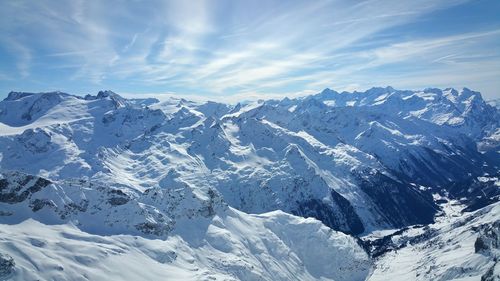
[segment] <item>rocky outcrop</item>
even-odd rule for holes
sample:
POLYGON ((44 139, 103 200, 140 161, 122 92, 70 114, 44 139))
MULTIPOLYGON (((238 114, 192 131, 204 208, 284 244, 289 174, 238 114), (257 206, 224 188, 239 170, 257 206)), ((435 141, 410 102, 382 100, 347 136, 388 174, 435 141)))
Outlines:
POLYGON ((0 178, 0 202, 4 203, 13 204, 22 202, 31 197, 35 193, 52 184, 52 182, 48 180, 43 178, 25 174, 18 172, 8 172, 3 174, 3 178, 0 178))
POLYGON ((500 220, 491 224, 487 224, 472 228, 473 230, 478 232, 478 236, 474 244, 475 252, 495 257, 500 257, 500 220))
POLYGON ((15 266, 15 262, 14 260, 10 255, 6 254, 0 253, 0 278, 5 278, 12 274, 14 271, 15 266))
POLYGON ((18 223, 29 217, 34 218, 44 223, 57 223, 73 222, 82 229, 92 233, 103 234, 140 234, 153 237, 166 237, 173 229, 178 219, 209 219, 227 208, 219 193, 213 189, 207 189, 205 197, 200 197, 193 192, 193 188, 186 184, 174 181, 170 181, 170 186, 163 188, 153 188, 140 192, 125 188, 109 187, 101 183, 82 179, 75 181, 61 181, 53 182, 41 177, 30 175, 16 171, 0 173, 0 218, 0 222, 18 223))

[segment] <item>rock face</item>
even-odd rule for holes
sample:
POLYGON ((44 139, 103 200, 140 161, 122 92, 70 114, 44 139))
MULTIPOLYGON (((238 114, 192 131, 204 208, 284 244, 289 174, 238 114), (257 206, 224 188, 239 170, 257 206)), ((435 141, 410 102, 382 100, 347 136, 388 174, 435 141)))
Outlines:
POLYGON ((15 172, 9 172, 1 175, 0 184, 0 202, 3 203, 13 204, 22 202, 33 195, 35 193, 40 191, 52 183, 48 180, 43 178, 38 177, 15 172))
POLYGON ((14 271, 15 263, 13 258, 7 254, 0 253, 0 278, 4 278, 10 276, 14 271))
POLYGON ((488 270, 488 271, 481 276, 481 281, 492 281, 500 279, 500 266, 499 262, 500 256, 500 221, 496 221, 491 224, 485 224, 480 226, 475 229, 479 234, 474 244, 475 252, 490 257, 494 262, 488 270))
POLYGON ((476 254, 479 253, 492 256, 496 258, 500 255, 500 221, 496 221, 495 223, 482 225, 474 228, 474 230, 478 232, 478 236, 474 244, 476 254))
POLYGON ((328 226, 334 229, 337 229, 346 233, 357 234, 364 232, 364 227, 359 217, 350 203, 343 197, 333 190, 331 196, 333 203, 325 203, 317 199, 310 199, 309 201, 301 202, 296 210, 292 210, 292 214, 293 214, 305 217, 314 217, 318 219, 328 226))
POLYGON ((500 174, 488 175, 480 177, 468 179, 464 181, 456 182, 450 184, 447 189, 451 197, 461 201, 461 202, 467 206, 463 211, 474 211, 493 203, 500 201, 500 174))

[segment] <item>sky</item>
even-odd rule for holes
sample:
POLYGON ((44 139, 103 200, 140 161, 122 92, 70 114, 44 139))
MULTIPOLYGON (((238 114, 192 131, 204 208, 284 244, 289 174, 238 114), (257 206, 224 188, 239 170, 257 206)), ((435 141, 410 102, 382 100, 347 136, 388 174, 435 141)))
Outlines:
POLYGON ((111 1, 76 0, 68 1, 0 1, 0 98, 12 91, 45 92, 58 90, 76 94, 94 94, 105 88, 127 96, 159 96, 163 94, 231 102, 242 100, 290 97, 316 93, 327 87, 339 91, 365 90, 375 86, 392 86, 399 89, 423 89, 429 87, 467 87, 481 92, 486 99, 500 98, 500 0, 388 0, 278 1, 266 0, 170 1, 148 0, 111 1))

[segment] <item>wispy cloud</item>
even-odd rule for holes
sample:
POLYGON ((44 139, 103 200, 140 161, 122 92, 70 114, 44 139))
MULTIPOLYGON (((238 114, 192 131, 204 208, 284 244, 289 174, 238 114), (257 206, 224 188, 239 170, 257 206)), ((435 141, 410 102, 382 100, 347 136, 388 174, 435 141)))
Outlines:
POLYGON ((464 33, 464 34, 407 41, 362 51, 345 53, 341 56, 350 61, 334 70, 318 72, 314 76, 314 81, 310 83, 309 87, 322 87, 334 84, 350 82, 357 79, 360 87, 370 87, 370 81, 359 78, 369 72, 373 80, 381 81, 385 85, 398 85, 404 87, 412 87, 416 85, 449 86, 466 86, 465 81, 470 85, 478 85, 479 80, 484 83, 484 78, 491 77, 498 73, 498 66, 500 62, 500 52, 492 53, 491 45, 498 41, 500 33, 500 29, 484 32, 464 33), (391 71, 392 66, 395 70, 391 71))
MULTIPOLYGON (((56 70, 58 83, 77 85, 79 89, 101 87, 122 89, 128 92, 166 92, 195 93, 212 97, 266 97, 318 91, 324 86, 346 89, 392 83, 395 77, 404 77, 406 85, 429 85, 436 82, 432 75, 448 73, 441 82, 453 85, 463 77, 457 72, 475 70, 487 77, 497 72, 491 66, 500 63, 500 51, 493 49, 500 37, 499 23, 475 32, 449 28, 446 33, 417 32, 405 33, 403 26, 417 23, 431 14, 465 4, 467 0, 437 0, 405 1, 387 0, 349 1, 165 1, 64 1, 2 1, 0 8, 1 56, 10 59, 23 83, 47 74, 44 69, 56 70), (489 63, 477 64, 487 58, 489 63)), ((47 83, 47 87, 57 86, 53 80, 47 83)), ((494 85, 482 78, 482 85, 494 85)))
POLYGON ((25 78, 29 76, 30 72, 30 69, 32 61, 32 54, 30 49, 26 46, 22 44, 15 38, 10 38, 10 40, 1 40, 3 46, 5 46, 10 52, 14 54, 15 60, 16 60, 15 65, 18 73, 21 78, 25 78))

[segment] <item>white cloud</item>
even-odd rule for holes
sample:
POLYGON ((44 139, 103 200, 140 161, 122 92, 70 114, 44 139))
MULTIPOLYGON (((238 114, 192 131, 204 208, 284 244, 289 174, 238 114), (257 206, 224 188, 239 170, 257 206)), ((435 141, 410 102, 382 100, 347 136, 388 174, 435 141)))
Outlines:
MULTIPOLYGON (((199 91, 207 94, 238 97, 257 96, 269 97, 273 93, 306 92, 324 87, 347 89, 390 82, 394 74, 378 75, 376 70, 395 64, 421 65, 430 63, 434 68, 422 72, 410 71, 406 77, 408 86, 417 82, 412 77, 427 77, 426 73, 454 72, 445 80, 461 79, 453 68, 461 70, 482 69, 486 77, 495 72, 486 65, 473 65, 491 52, 483 43, 500 36, 499 30, 435 37, 422 37, 398 41, 395 36, 379 39, 373 37, 385 30, 416 21, 430 13, 466 2, 465 0, 430 0, 412 1, 378 0, 360 1, 353 5, 351 1, 318 1, 314 2, 268 1, 148 1, 146 5, 140 2, 90 1, 53 2, 54 1, 14 1, 0 4, 0 31, 2 35, 2 45, 9 46, 9 52, 15 55, 19 74, 26 77, 30 74, 33 63, 48 69, 67 69, 67 83, 78 81, 106 85, 111 80, 123 81, 141 87, 163 87, 167 90, 175 88, 187 92, 199 91)), ((498 57, 490 54, 490 59, 498 63, 498 57)))

